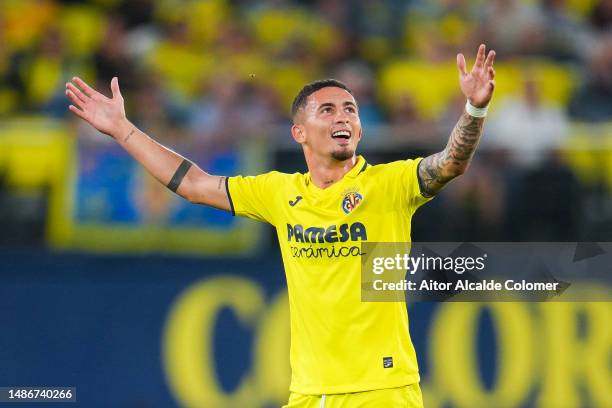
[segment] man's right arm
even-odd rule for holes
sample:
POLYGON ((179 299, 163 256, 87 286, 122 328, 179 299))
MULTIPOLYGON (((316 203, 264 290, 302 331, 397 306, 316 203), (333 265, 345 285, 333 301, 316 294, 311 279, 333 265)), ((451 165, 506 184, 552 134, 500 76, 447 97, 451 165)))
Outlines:
POLYGON ((177 153, 155 141, 130 122, 125 115, 123 99, 120 92, 117 77, 111 81, 112 98, 108 98, 96 91, 76 76, 73 80, 78 87, 71 83, 66 83, 66 94, 73 103, 69 108, 73 113, 89 123, 98 130, 112 137, 155 178, 170 189, 191 202, 202 204, 229 211, 230 203, 226 190, 226 178, 221 176, 214 176, 207 173, 177 153))

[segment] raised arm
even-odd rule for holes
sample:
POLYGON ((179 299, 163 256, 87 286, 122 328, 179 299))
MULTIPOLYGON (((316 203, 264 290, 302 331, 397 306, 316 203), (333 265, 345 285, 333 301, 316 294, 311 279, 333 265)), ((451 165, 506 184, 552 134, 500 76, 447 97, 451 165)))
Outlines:
POLYGON ((486 48, 484 44, 479 47, 475 63, 470 73, 466 72, 466 62, 463 54, 457 54, 457 65, 459 72, 460 86, 463 93, 471 106, 466 105, 466 109, 451 133, 449 140, 444 150, 424 158, 419 164, 418 173, 419 182, 422 194, 426 196, 433 196, 439 191, 450 181, 466 171, 481 137, 487 107, 492 97, 495 85, 494 79, 495 75, 493 64, 495 56, 495 51, 490 51, 485 59, 486 48))
POLYGON ((66 94, 73 104, 69 106, 69 110, 79 117, 86 121, 98 130, 112 137, 155 178, 170 189, 191 202, 207 205, 230 211, 230 205, 225 186, 225 177, 210 175, 177 153, 155 141, 130 122, 126 117, 123 98, 120 91, 117 77, 113 78, 111 82, 112 98, 108 98, 95 90, 78 77, 73 77, 73 83, 66 83, 66 94))

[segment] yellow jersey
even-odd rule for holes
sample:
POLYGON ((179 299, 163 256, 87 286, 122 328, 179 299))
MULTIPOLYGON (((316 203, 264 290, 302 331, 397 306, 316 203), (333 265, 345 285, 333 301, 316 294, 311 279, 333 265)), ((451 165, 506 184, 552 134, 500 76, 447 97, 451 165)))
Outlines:
POLYGON ((370 165, 359 155, 355 166, 339 181, 323 190, 313 183, 309 174, 271 172, 257 176, 229 177, 226 185, 233 214, 268 222, 276 228, 288 286, 291 338, 290 360, 292 371, 290 391, 302 394, 337 394, 396 387, 417 383, 419 376, 415 351, 409 335, 406 305, 402 302, 361 302, 361 267, 360 250, 362 242, 410 242, 411 218, 416 209, 430 199, 421 196, 416 169, 420 159, 400 161, 378 165, 370 165))

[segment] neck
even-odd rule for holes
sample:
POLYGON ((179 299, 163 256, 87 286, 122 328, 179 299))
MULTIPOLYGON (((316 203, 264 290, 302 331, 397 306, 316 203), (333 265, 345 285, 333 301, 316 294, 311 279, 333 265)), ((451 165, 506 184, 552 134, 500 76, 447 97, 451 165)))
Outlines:
POLYGON ((355 154, 349 159, 342 161, 338 161, 332 158, 323 159, 316 157, 306 155, 306 163, 313 183, 318 187, 324 189, 329 187, 342 179, 357 163, 357 158, 355 154))

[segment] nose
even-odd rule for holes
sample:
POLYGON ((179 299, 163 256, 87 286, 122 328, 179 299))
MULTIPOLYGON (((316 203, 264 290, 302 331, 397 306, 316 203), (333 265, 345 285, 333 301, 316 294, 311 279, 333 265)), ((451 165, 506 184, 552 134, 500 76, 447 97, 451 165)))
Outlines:
POLYGON ((340 109, 336 115, 335 120, 335 122, 338 124, 348 124, 349 122, 349 117, 347 113, 342 108, 341 111, 340 109))

